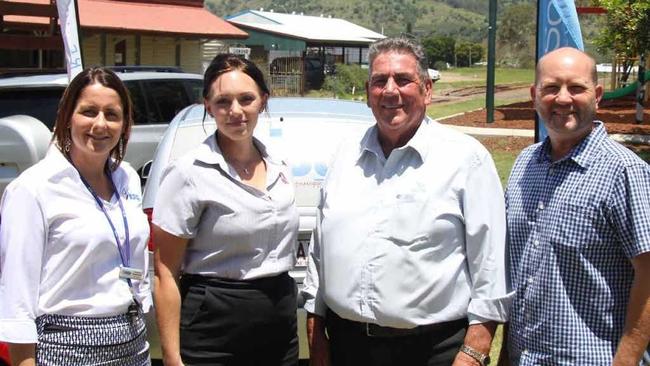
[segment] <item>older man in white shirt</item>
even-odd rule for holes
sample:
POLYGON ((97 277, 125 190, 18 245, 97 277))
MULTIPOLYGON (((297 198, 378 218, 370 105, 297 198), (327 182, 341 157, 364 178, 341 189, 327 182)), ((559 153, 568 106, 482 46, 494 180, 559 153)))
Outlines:
POLYGON ((426 108, 431 99, 432 82, 427 75, 427 63, 421 47, 408 39, 395 38, 379 41, 371 46, 369 56, 370 69, 367 87, 368 104, 376 118, 377 124, 369 129, 361 140, 344 142, 333 160, 322 189, 319 217, 310 248, 310 260, 304 293, 309 314, 307 326, 312 365, 338 365, 486 365, 492 339, 497 323, 506 321, 510 299, 506 282, 505 251, 505 218, 502 188, 491 157, 484 147, 474 139, 449 129, 426 117, 426 108))

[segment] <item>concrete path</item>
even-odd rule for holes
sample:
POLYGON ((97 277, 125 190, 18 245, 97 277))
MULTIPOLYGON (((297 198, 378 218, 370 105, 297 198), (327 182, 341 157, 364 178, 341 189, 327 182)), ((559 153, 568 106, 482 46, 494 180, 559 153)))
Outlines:
MULTIPOLYGON (((513 129, 472 127, 451 125, 447 124, 446 126, 448 126, 470 135, 477 136, 504 136, 527 137, 534 137, 534 131, 527 129, 513 129)), ((625 142, 639 144, 650 144, 650 135, 619 134, 610 134, 609 137, 618 142, 625 142)))

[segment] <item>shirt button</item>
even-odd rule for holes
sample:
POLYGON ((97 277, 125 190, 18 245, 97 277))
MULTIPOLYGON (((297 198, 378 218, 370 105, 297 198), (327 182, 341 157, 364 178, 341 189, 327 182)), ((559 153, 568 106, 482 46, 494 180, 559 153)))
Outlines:
POLYGON ((553 168, 549 168, 549 174, 552 174, 550 175, 554 174, 555 169, 553 168))
POLYGON ((535 248, 536 247, 539 245, 539 241, 538 240, 534 240, 533 245, 534 243, 535 248))
POLYGON ((530 284, 533 284, 534 283, 534 279, 535 278, 532 277, 528 278, 527 282, 530 284))
POLYGON ((543 210, 544 209, 544 205, 543 201, 539 201, 538 204, 538 208, 539 210, 543 210))

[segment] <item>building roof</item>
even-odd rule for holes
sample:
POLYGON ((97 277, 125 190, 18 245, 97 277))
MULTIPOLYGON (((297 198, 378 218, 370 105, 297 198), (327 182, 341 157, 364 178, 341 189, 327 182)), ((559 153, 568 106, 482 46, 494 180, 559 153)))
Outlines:
POLYGON ((383 35, 340 18, 294 14, 279 13, 271 11, 253 10, 248 10, 225 18, 230 22, 245 29, 252 29, 262 32, 266 32, 303 40, 308 42, 329 43, 344 43, 367 44, 386 37, 383 35))
MULTIPOLYGON (((201 7, 154 3, 102 0, 78 0, 80 24, 83 29, 111 30, 119 32, 161 34, 210 38, 247 38, 248 34, 201 7)), ((18 16, 6 16, 4 22, 45 24, 49 24, 49 19, 44 17, 18 16)), ((23 2, 49 4, 50 0, 19 0, 23 2)))

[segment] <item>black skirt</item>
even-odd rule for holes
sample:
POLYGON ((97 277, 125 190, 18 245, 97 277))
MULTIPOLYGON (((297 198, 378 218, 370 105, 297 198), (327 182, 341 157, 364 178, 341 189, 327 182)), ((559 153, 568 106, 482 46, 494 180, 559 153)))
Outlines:
POLYGON ((181 279, 181 292, 182 300, 180 326, 180 340, 181 356, 185 365, 239 365, 292 366, 298 364, 298 346, 296 313, 297 307, 296 301, 297 289, 294 281, 286 272, 277 276, 251 280, 234 280, 191 275, 183 275, 181 279))

